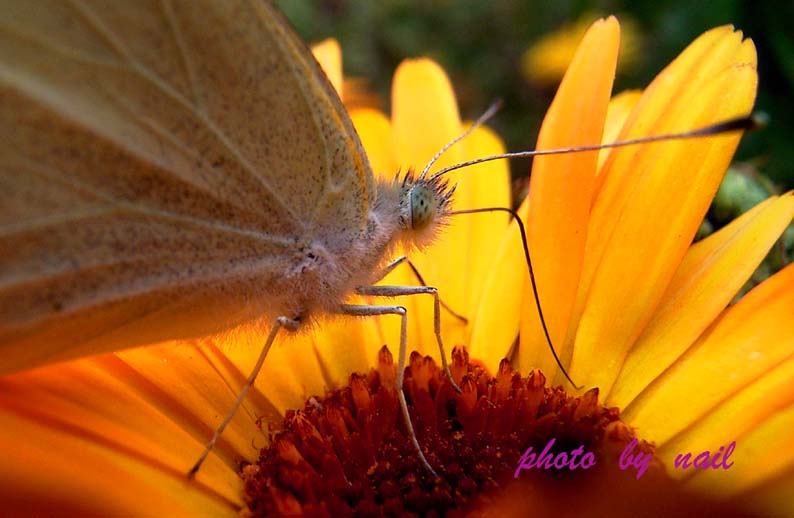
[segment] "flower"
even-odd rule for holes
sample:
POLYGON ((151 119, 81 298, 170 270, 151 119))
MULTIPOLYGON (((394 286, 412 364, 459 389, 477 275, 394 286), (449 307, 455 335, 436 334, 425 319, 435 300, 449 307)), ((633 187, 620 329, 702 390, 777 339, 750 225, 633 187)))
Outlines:
MULTIPOLYGON (((791 375, 791 353, 794 337, 787 327, 794 305, 794 265, 781 270, 732 307, 726 307, 789 223, 794 212, 792 194, 769 198, 712 236, 694 245, 690 244, 739 140, 738 134, 710 139, 676 141, 588 154, 536 158, 526 212, 541 301, 552 339, 572 378, 587 388, 599 387, 606 405, 622 409, 621 416, 645 439, 653 442, 670 475, 708 493, 738 500, 749 494, 760 497, 756 509, 777 514, 791 510, 779 491, 791 482, 792 456, 779 454, 790 449, 790 437, 780 431, 792 421, 792 389, 778 383, 791 375), (674 469, 677 454, 717 449, 737 441, 736 467, 730 473, 674 469)), ((613 100, 613 114, 629 113, 619 125, 607 120, 605 134, 623 139, 699 127, 750 112, 757 82, 755 46, 730 27, 719 27, 700 36, 639 95, 635 93, 613 100)), ((561 85, 540 133, 538 149, 582 144, 599 139, 613 74, 617 31, 610 21, 598 23, 588 32, 561 85)), ((508 336, 520 327, 522 340, 511 356, 522 372, 532 367, 555 373, 525 281, 524 294, 503 299, 497 287, 487 287, 480 308, 509 324, 508 336)), ((493 272, 503 277, 520 267, 523 259, 507 242, 493 272)), ((476 339, 471 354, 491 361, 511 351, 507 346, 492 356, 476 339)))
POLYGON ((366 79, 358 78, 344 77, 342 67, 342 54, 340 45, 335 39, 329 38, 312 46, 312 51, 316 59, 323 65, 323 69, 345 105, 348 109, 368 107, 375 109, 380 108, 380 100, 378 96, 368 90, 366 79))
MULTIPOLYGON (((521 59, 523 76, 531 83, 555 86, 565 73, 579 45, 582 38, 592 24, 599 16, 593 13, 585 13, 575 21, 564 25, 558 29, 544 36, 530 46, 524 53, 521 59)), ((642 38, 640 29, 635 21, 627 16, 621 16, 621 43, 619 52, 622 72, 629 71, 640 59, 640 52, 642 45, 642 38)))
MULTIPOLYGON (((787 446, 791 412, 777 412, 789 396, 791 338, 780 326, 790 314, 794 270, 789 266, 725 311, 733 285, 740 286, 793 215, 791 195, 771 199, 706 240, 690 247, 689 242, 739 138, 723 136, 702 141, 675 142, 605 153, 600 169, 596 152, 536 160, 529 203, 529 235, 543 303, 553 337, 576 382, 599 388, 609 404, 619 406, 641 437, 656 441, 658 454, 714 440, 719 432, 757 448, 767 443, 787 446), (718 377, 702 375, 715 361, 742 362, 744 372, 718 377), (757 413, 752 419, 731 419, 735 411, 757 413), (563 236, 558 244, 545 241, 548 235, 563 236)), ((10 511, 129 515, 233 515, 245 504, 237 470, 242 460, 253 461, 266 440, 258 424, 269 428, 291 409, 305 408, 307 397, 341 386, 353 372, 367 373, 384 343, 395 344, 397 319, 336 319, 305 335, 279 343, 271 351, 255 387, 192 483, 184 477, 234 398, 262 346, 263 330, 250 328, 194 342, 171 343, 69 362, 0 377, 0 498, 10 511)), ((545 122, 539 146, 596 142, 605 116, 622 137, 691 128, 750 110, 755 76, 753 47, 728 27, 709 32, 684 52, 685 72, 677 60, 636 102, 635 109, 607 109, 617 47, 617 23, 612 19, 597 23, 585 38, 545 122)), ((470 317, 469 326, 444 313, 442 327, 447 344, 463 344, 494 373, 506 355, 526 374, 533 363, 549 374, 556 372, 537 328, 514 226, 503 215, 459 216, 433 247, 413 258, 419 270, 451 307, 470 317), (510 352, 520 326, 522 330, 519 346, 510 352)), ((424 59, 403 63, 394 79, 391 120, 369 108, 351 110, 376 174, 392 175, 399 166, 422 164, 462 129, 451 87, 440 67, 424 59)), ((459 183, 455 208, 508 205, 508 166, 496 161, 450 175, 459 183)), ((734 494, 780 499, 793 458, 745 455, 742 462, 755 462, 753 470, 736 474, 734 494)), ((410 347, 438 360, 429 301, 408 299, 410 347)), ((500 141, 482 127, 440 159, 439 166, 503 151, 500 141)), ((397 269, 384 281, 391 284, 416 284, 409 270, 397 269)), ((422 366, 414 356, 410 377, 418 378, 422 366)), ((580 397, 593 409, 593 391, 580 397)))

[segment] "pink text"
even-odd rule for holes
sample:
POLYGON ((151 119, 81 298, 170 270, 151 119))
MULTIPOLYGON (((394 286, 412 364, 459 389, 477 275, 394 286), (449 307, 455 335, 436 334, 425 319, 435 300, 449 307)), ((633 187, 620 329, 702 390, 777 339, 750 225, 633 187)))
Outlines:
POLYGON ((649 466, 652 458, 652 453, 643 453, 639 451, 636 453, 632 453, 638 442, 636 438, 628 444, 621 454, 619 460, 619 469, 624 470, 630 467, 637 469, 636 478, 637 480, 642 476, 649 466))
POLYGON ((552 437, 539 454, 533 452, 533 447, 528 447, 520 459, 519 464, 514 474, 514 478, 518 478, 522 469, 556 469, 560 470, 567 467, 569 470, 582 469, 588 469, 595 465, 595 458, 592 452, 584 452, 583 444, 569 453, 561 452, 554 455, 550 451, 556 441, 552 437))
POLYGON ((692 466, 697 469, 716 469, 721 468, 726 470, 733 466, 733 462, 727 462, 735 448, 737 442, 733 441, 727 447, 721 446, 718 451, 714 453, 712 458, 711 452, 707 450, 699 453, 691 463, 692 453, 678 454, 674 462, 676 468, 686 469, 692 466), (720 455, 723 458, 720 460, 720 455))

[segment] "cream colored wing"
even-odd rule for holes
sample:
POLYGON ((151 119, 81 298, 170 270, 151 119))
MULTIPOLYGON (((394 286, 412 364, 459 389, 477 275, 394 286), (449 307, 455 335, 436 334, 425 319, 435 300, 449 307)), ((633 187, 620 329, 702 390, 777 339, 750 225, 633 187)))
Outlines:
POLYGON ((267 312, 272 283, 284 266, 285 254, 300 236, 360 235, 375 193, 371 172, 346 112, 308 50, 269 3, 253 0, 112 0, 4 0, 0 2, 0 373, 57 360, 173 338, 198 336, 228 328, 267 312))

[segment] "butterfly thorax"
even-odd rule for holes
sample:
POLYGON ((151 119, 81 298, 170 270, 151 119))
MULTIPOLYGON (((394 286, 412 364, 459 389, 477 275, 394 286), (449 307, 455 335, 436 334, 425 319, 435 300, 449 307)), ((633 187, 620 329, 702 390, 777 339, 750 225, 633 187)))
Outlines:
POLYGON ((276 281, 280 284, 278 291, 283 294, 278 312, 287 317, 310 321, 315 314, 339 313, 342 302, 348 304, 357 287, 378 283, 384 266, 399 256, 424 247, 432 241, 445 221, 454 187, 450 189, 444 180, 416 178, 410 169, 404 176, 378 182, 377 198, 370 208, 366 227, 363 231, 348 237, 336 235, 305 238, 297 242, 284 275, 276 281))

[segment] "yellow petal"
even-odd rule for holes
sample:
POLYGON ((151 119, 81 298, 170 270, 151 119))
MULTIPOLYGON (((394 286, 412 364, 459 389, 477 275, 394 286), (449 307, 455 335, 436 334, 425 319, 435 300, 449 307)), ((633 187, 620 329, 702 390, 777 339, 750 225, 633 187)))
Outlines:
MULTIPOLYGON (((366 372, 377 357, 377 351, 384 343, 375 318, 360 318, 338 315, 324 318, 314 326, 294 332, 281 330, 269 352, 255 383, 257 390, 250 392, 243 407, 248 414, 248 425, 263 416, 266 422, 278 422, 288 409, 302 408, 307 397, 320 395, 347 382, 351 372, 366 372)), ((208 366, 223 382, 226 398, 231 394, 237 394, 256 363, 272 324, 264 323, 246 325, 206 342, 201 350, 208 366)), ((233 399, 220 399, 214 409, 222 418, 233 402, 233 399)), ((247 429, 241 437, 242 444, 249 443, 252 431, 247 429)), ((348 303, 366 303, 362 298, 351 298, 348 303)), ((220 419, 207 421, 215 426, 220 419)), ((196 394, 199 399, 208 395, 196 394)))
MULTIPOLYGON (((581 267, 593 194, 598 152, 535 157, 531 176, 529 212, 526 218, 529 242, 543 311, 552 339, 563 361, 568 357, 565 336, 581 267)), ((546 149, 600 143, 603 131, 603 126, 614 77, 619 43, 619 27, 616 19, 612 17, 595 23, 584 37, 547 113, 538 140, 537 149, 546 149)), ((546 339, 540 326, 533 296, 528 292, 524 298, 519 363, 522 372, 538 367, 550 374, 558 369, 548 353, 546 339)))
POLYGON ((714 320, 748 279, 794 217, 794 196, 788 194, 779 198, 773 197, 758 205, 727 226, 690 248, 671 281, 661 303, 641 336, 628 355, 615 387, 606 399, 608 406, 626 407, 634 397, 670 366, 714 320))
MULTIPOLYGON (((586 12, 576 22, 567 24, 544 36, 525 51, 521 58, 521 68, 525 77, 529 82, 553 85, 557 83, 566 71, 584 34, 593 22, 600 14, 592 12, 586 12)), ((626 15, 619 15, 622 27, 622 42, 619 55, 620 71, 624 71, 633 67, 639 59, 640 52, 642 45, 642 36, 637 22, 626 15)))
POLYGON ((521 69, 527 80, 534 83, 540 83, 555 84, 563 76, 575 53, 587 28, 591 24, 592 20, 585 23, 581 22, 565 26, 545 36, 525 51, 521 59, 521 69))
MULTIPOLYGON (((462 132, 454 93, 445 72, 435 63, 427 59, 406 60, 396 70, 392 90, 392 117, 393 141, 398 162, 403 168, 414 167, 419 171, 446 144, 462 132)), ((471 222, 457 217, 448 228, 442 228, 436 243, 423 252, 407 251, 409 255, 428 285, 437 287, 442 298, 456 311, 464 314, 468 306, 464 275, 468 269, 469 235, 467 231, 471 222)), ((433 330, 432 299, 428 296, 407 297, 400 301, 408 310, 410 347, 440 360, 433 330)), ((449 346, 463 341, 465 328, 463 324, 442 311, 442 333, 449 346)), ((442 156, 434 169, 462 161, 464 157, 464 145, 455 145, 442 156)), ((459 201, 468 198, 464 193, 468 172, 457 171, 448 175, 451 182, 462 181, 452 208, 464 208, 459 201)), ((417 284, 402 267, 384 280, 391 284, 417 284)), ((380 318, 384 328, 395 338, 399 336, 399 319, 380 318)), ((389 344, 398 345, 393 337, 389 344)))
POLYGON ((791 309, 794 305, 794 265, 789 265, 754 289, 733 306, 727 309, 719 319, 680 359, 658 378, 625 409, 622 418, 639 429, 641 437, 663 444, 691 426, 725 401, 731 395, 745 388, 783 361, 789 359, 794 348, 794 337, 790 329, 791 309))
MULTIPOLYGON (((512 221, 503 235, 492 263, 493 265, 485 280, 479 306, 472 320, 469 348, 471 357, 480 359, 494 372, 498 372, 498 365, 502 358, 509 357, 519 332, 524 284, 527 278, 525 261, 520 234, 516 221, 512 221)), ((520 215, 527 212, 527 199, 517 211, 520 215)))
MULTIPOLYGON (((581 281, 571 325, 576 327, 576 339, 571 367, 573 377, 579 382, 609 391, 622 365, 627 352, 651 317, 696 231, 731 159, 740 135, 731 134, 714 138, 682 140, 619 149, 612 153, 604 166, 605 181, 593 208, 581 281)), ((660 134, 696 128, 748 113, 754 100, 757 83, 754 46, 729 28, 720 28, 709 32, 697 40, 650 85, 624 127, 620 139, 652 134, 660 134)))
MULTIPOLYGON (((395 72, 392 89, 392 122, 394 133, 394 142, 398 158, 403 167, 415 167, 421 169, 448 142, 462 133, 462 129, 454 93, 448 77, 438 64, 428 59, 405 60, 395 72)), ((438 168, 460 162, 463 157, 463 146, 453 146, 440 159, 436 164, 438 168)), ((458 172, 458 176, 466 174, 458 172)))
MULTIPOLYGON (((774 516, 794 516, 794 501, 791 497, 794 492, 794 468, 789 460, 786 468, 780 471, 772 478, 765 480, 758 485, 742 492, 738 498, 748 502, 752 502, 759 511, 759 515, 774 516)), ((785 415, 781 417, 771 435, 777 437, 776 431, 790 432, 791 428, 792 412, 790 408, 782 411, 785 415)), ((767 451, 770 444, 762 433, 753 438, 753 444, 749 445, 756 451, 767 451)), ((780 446, 782 450, 790 451, 790 439, 780 446)), ((758 430, 763 433, 767 430, 758 430)))
POLYGON ((186 471, 196 459, 201 448, 189 433, 129 388, 102 364, 113 355, 104 355, 102 360, 82 360, 4 377, 0 382, 0 485, 4 509, 41 503, 42 507, 51 510, 54 505, 62 504, 61 513, 108 515, 159 515, 170 512, 185 516, 208 512, 231 515, 240 505, 241 483, 233 468, 211 458, 194 484, 186 483, 186 471))
POLYGON ((329 38, 311 46, 312 52, 341 99, 343 92, 343 80, 342 57, 341 49, 337 39, 329 38))
MULTIPOLYGON (((197 458, 221 421, 225 417, 238 395, 242 382, 249 374, 245 371, 233 370, 235 380, 230 380, 219 375, 216 367, 211 360, 212 353, 205 348, 183 343, 134 349, 95 358, 101 370, 124 385, 122 389, 131 392, 154 407, 183 430, 189 433, 194 440, 185 456, 197 458)), ((272 405, 269 401, 262 407, 255 406, 261 401, 253 396, 246 401, 227 428, 215 450, 210 467, 221 460, 232 469, 242 460, 255 458, 257 450, 251 443, 251 439, 262 435, 255 423, 258 416, 272 414, 272 405)), ((193 462, 188 462, 188 469, 193 462)))
POLYGON ((770 442, 762 443, 764 448, 760 455, 748 447, 756 438, 758 430, 774 423, 780 417, 780 413, 791 407, 794 402, 794 392, 791 388, 791 381, 794 377, 794 357, 789 357, 737 393, 731 394, 711 412, 671 440, 662 445, 657 452, 667 466, 673 467, 676 455, 691 452, 693 457, 705 450, 714 452, 736 440, 737 445, 731 458, 741 469, 711 471, 671 469, 667 473, 676 478, 685 479, 694 486, 723 497, 740 493, 767 480, 773 479, 785 470, 794 468, 794 456, 784 457, 791 437, 789 428, 778 437, 765 433, 759 434, 774 442, 781 443, 781 448, 774 448, 770 442))
MULTIPOLYGON (((617 141, 620 133, 628 117, 642 96, 642 90, 628 90, 622 92, 611 99, 608 106, 603 135, 602 139, 602 143, 609 143, 617 141)), ((600 174, 602 167, 608 156, 612 152, 614 148, 607 148, 599 151, 598 166, 598 173, 597 177, 603 179, 600 174)), ((597 184, 600 188, 600 183, 598 180, 597 184)))
POLYGON ((364 147, 375 177, 388 180, 393 178, 397 170, 397 165, 391 140, 392 132, 389 119, 379 111, 367 108, 352 109, 350 115, 364 147))
MULTIPOLYGON (((348 348, 365 357, 366 342, 356 342, 352 349, 347 341, 340 343, 335 337, 334 328, 349 323, 351 336, 357 337, 358 333, 368 322, 340 316, 319 323, 311 329, 305 328, 295 333, 285 330, 279 331, 254 385, 256 389, 249 394, 243 406, 249 417, 248 421, 255 421, 262 416, 267 421, 279 422, 287 409, 301 408, 309 396, 322 394, 346 380, 335 371, 333 376, 323 368, 336 349, 348 348), (320 347, 316 344, 322 340, 328 341, 320 347)), ((231 393, 236 396, 252 370, 259 356, 272 324, 268 322, 257 325, 242 326, 223 336, 217 336, 204 344, 202 350, 209 367, 220 376, 227 388, 227 399, 231 393)), ((234 398, 218 401, 216 411, 221 417, 208 422, 218 424, 233 402, 234 398)), ((248 431, 241 436, 251 438, 248 431)), ((346 361, 352 357, 341 355, 346 361)), ((349 366, 345 360, 343 367, 349 366)))
MULTIPOLYGON (((466 333, 470 335, 479 311, 489 311, 494 308, 482 308, 492 302, 483 300, 482 294, 486 278, 495 268, 494 263, 501 242, 509 224, 509 215, 503 212, 493 212, 452 216, 449 226, 459 228, 467 234, 469 250, 455 250, 447 253, 460 254, 466 258, 465 271, 451 277, 452 281, 461 284, 466 291, 468 307, 451 307, 466 317, 470 322, 466 333)), ((453 200, 455 209, 474 208, 510 207, 509 171, 507 162, 502 160, 483 163, 465 168, 453 200)), ((467 160, 505 153, 505 148, 501 140, 487 127, 479 127, 458 144, 463 146, 463 159, 467 160)), ((454 335, 447 349, 467 342, 472 353, 470 338, 462 339, 454 335)), ((506 296, 505 290, 516 289, 515 283, 511 281, 500 288, 501 295, 506 296)), ((486 328, 480 327, 484 337, 495 331, 489 324, 486 328)), ((491 350, 479 350, 483 355, 476 358, 486 361, 491 350)), ((499 343, 489 339, 479 343, 486 345, 499 343)), ((445 291, 440 291, 443 300, 447 303, 445 291)), ((505 351, 501 351, 499 358, 503 358, 505 351)), ((492 368, 498 367, 498 359, 492 368)), ((461 322, 455 322, 455 326, 460 326, 461 322)), ((465 130, 471 126, 467 122, 465 130)))
MULTIPOLYGON (((454 216, 451 224, 468 227, 470 238, 470 249, 464 252, 469 258, 468 270, 460 281, 467 289, 469 300, 468 307, 462 309, 468 315, 473 316, 481 304, 480 297, 486 277, 492 269, 497 250, 509 225, 510 216, 503 212, 488 213, 454 216)), ((463 178, 460 183, 454 199, 455 208, 510 207, 510 176, 507 160, 501 160, 483 163, 463 169, 463 178)), ((486 127, 480 127, 465 139, 464 159, 468 160, 491 155, 503 154, 506 150, 503 143, 495 133, 486 127)))
MULTIPOLYGON (((359 318, 347 316, 341 316, 327 319, 310 334, 312 349, 285 351, 284 362, 279 366, 292 371, 298 379, 304 380, 306 388, 314 386, 310 392, 304 392, 305 396, 315 395, 323 396, 327 390, 338 388, 348 382, 351 373, 367 373, 377 362, 378 352, 384 343, 390 340, 397 346, 396 338, 400 335, 383 336, 376 318, 359 318), (318 365, 323 383, 322 390, 317 390, 316 384, 311 381, 310 371, 300 372, 289 364, 299 355, 307 356, 313 364, 318 365)), ((347 302, 353 304, 374 303, 357 297, 347 302)), ((301 404, 292 408, 302 408, 304 403, 301 404)), ((383 299, 375 300, 383 304, 383 299)), ((396 353, 394 346, 392 350, 396 353)))
MULTIPOLYGON (((765 516, 790 516, 794 507, 791 497, 791 492, 784 489, 786 485, 791 488, 791 475, 794 470, 794 452, 791 447, 791 431, 794 426, 794 409, 791 405, 793 400, 790 396, 786 406, 779 405, 769 417, 746 434, 736 438, 736 447, 731 459, 735 463, 729 470, 725 470, 697 473, 688 481, 688 485, 697 491, 719 495, 720 497, 731 496, 752 501, 759 514, 765 516)), ((790 381, 794 371, 790 367, 787 372, 790 381)), ((756 408, 748 408, 749 412, 754 413, 756 408)), ((785 387, 778 387, 783 390, 791 390, 785 387)))

